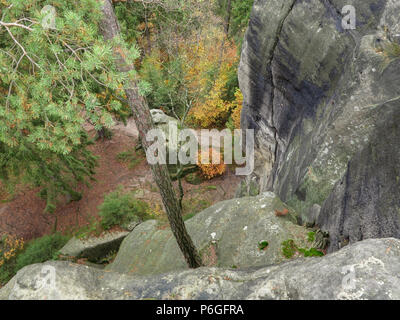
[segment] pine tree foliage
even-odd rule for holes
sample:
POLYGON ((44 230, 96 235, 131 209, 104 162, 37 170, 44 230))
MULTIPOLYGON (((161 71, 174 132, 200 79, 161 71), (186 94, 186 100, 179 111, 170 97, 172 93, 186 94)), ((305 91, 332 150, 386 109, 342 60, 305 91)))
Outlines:
MULTIPOLYGON (((0 178, 9 185, 23 181, 42 188, 41 195, 46 197, 48 204, 46 210, 53 211, 56 196, 61 192, 70 194, 72 199, 79 199, 79 194, 74 191, 77 182, 87 181, 94 172, 96 159, 87 148, 91 142, 83 128, 85 121, 93 124, 97 130, 110 127, 113 123, 112 114, 121 111, 125 106, 123 88, 124 78, 115 68, 110 44, 106 44, 98 30, 98 25, 101 18, 101 1, 91 0, 70 1, 0 0, 0 166, 0 178), (52 5, 56 12, 54 29, 43 23, 47 13, 40 13, 46 5, 52 5)), ((128 60, 132 62, 140 55, 136 45, 132 45, 128 48, 129 55, 128 60)), ((125 45, 123 39, 117 40, 125 45)), ((148 89, 144 84, 143 91, 148 89)))

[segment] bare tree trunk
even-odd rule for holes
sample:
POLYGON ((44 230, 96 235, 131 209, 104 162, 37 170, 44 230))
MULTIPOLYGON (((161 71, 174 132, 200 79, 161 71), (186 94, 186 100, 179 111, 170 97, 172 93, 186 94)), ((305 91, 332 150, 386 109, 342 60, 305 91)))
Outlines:
POLYGON ((230 24, 231 17, 231 13, 232 9, 231 0, 228 0, 227 3, 227 8, 225 24, 225 29, 226 37, 229 38, 230 24))
MULTIPOLYGON (((187 232, 182 216, 182 212, 179 206, 173 186, 168 172, 167 165, 151 165, 154 178, 159 188, 172 231, 183 254, 190 268, 196 268, 201 266, 201 259, 197 250, 187 232)), ((144 149, 147 150, 149 144, 146 139, 146 135, 148 131, 154 128, 150 112, 146 100, 139 94, 138 85, 134 80, 130 80, 126 87, 125 92, 134 117, 144 149)), ((120 35, 120 29, 115 14, 114 9, 110 0, 101 0, 103 3, 102 11, 104 16, 100 28, 105 40, 111 40, 120 35)), ((124 49, 116 45, 113 49, 114 54, 118 71, 123 72, 130 72, 135 66, 126 64, 124 49)))

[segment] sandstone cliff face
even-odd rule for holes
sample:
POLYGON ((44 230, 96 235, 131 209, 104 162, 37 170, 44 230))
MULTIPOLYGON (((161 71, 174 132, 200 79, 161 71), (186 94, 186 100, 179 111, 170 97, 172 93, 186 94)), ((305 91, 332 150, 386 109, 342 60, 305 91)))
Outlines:
POLYGON ((339 249, 343 244, 373 237, 400 236, 400 191, 399 180, 400 165, 398 161, 400 98, 400 59, 387 56, 382 48, 400 42, 400 2, 391 0, 356 0, 352 1, 332 0, 285 1, 275 0, 256 0, 244 42, 239 73, 240 86, 244 95, 244 105, 242 115, 242 127, 256 129, 256 169, 253 177, 248 178, 248 183, 256 178, 261 192, 268 190, 274 191, 281 199, 291 205, 304 217, 315 204, 323 206, 320 215, 316 217, 317 225, 331 233, 330 252, 339 249), (343 30, 342 25, 342 7, 350 3, 356 8, 357 30, 343 30))

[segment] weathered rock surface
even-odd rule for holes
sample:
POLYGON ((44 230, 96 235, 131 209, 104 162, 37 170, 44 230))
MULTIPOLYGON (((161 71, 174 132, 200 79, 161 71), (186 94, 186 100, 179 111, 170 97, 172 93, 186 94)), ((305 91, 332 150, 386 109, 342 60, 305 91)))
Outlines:
POLYGON ((60 251, 61 254, 66 256, 78 258, 88 258, 89 261, 95 262, 100 259, 106 257, 110 252, 117 251, 120 245, 123 240, 130 232, 114 232, 112 233, 107 233, 100 237, 93 237, 85 239, 81 239, 74 237, 70 239, 67 243, 60 251))
MULTIPOLYGON (((181 131, 181 127, 179 121, 175 118, 171 117, 167 115, 160 109, 151 109, 150 112, 152 116, 153 121, 157 129, 160 129, 164 136, 166 144, 165 150, 168 163, 173 163, 178 161, 178 157, 172 161, 168 161, 170 154, 175 153, 176 155, 179 149, 179 145, 178 141, 170 141, 170 136, 176 136, 176 140, 178 138, 181 131), (176 132, 172 131, 170 133, 170 126, 177 128, 176 132)), ((184 177, 188 174, 192 173, 198 170, 198 167, 194 164, 189 163, 184 165, 180 168, 176 164, 169 164, 168 167, 170 174, 172 180, 176 180, 180 177, 184 177), (178 171, 181 170, 181 172, 178 171)))
POLYGON ((376 134, 363 150, 356 154, 349 163, 345 176, 337 183, 335 188, 325 203, 319 216, 318 225, 330 233, 330 244, 329 251, 337 250, 346 244, 369 238, 382 238, 393 237, 400 238, 400 168, 399 164, 400 154, 400 113, 392 109, 392 116, 385 119, 385 123, 378 123, 376 134))
MULTIPOLYGON (((208 256, 208 263, 213 266, 245 268, 279 263, 287 259, 282 255, 281 246, 282 242, 289 239, 293 239, 299 247, 305 247, 309 248, 311 244, 307 240, 309 230, 296 224, 296 218, 292 213, 283 218, 275 216, 275 210, 283 210, 286 206, 272 193, 267 192, 260 196, 229 200, 217 204, 203 211, 186 222, 187 229, 196 246, 204 256, 208 256), (268 247, 263 251, 258 248, 259 241, 265 241, 269 243, 268 247)), ((159 229, 157 221, 151 220, 141 224, 123 241, 117 256, 113 263, 106 269, 123 273, 150 274, 163 273, 187 268, 186 263, 173 235, 170 229, 159 229)))
POLYGON ((167 115, 160 109, 152 109, 150 111, 154 124, 159 125, 167 125, 171 122, 178 122, 177 119, 174 118, 167 115))
POLYGON ((342 299, 400 299, 400 240, 392 239, 369 239, 344 248, 339 251, 321 258, 302 258, 275 266, 265 267, 259 269, 239 270, 212 268, 203 268, 147 277, 141 277, 104 271, 66 262, 51 262, 33 265, 24 268, 4 287, 0 291, 0 299, 202 299, 342 299))
POLYGON ((397 147, 390 148, 396 141, 386 142, 384 127, 400 114, 400 58, 389 59, 382 48, 395 41, 396 35, 400 33, 400 2, 391 0, 355 0, 350 2, 356 8, 357 30, 342 30, 342 7, 350 3, 343 0, 314 0, 304 1, 256 0, 252 11, 250 24, 244 41, 239 74, 240 85, 244 96, 242 126, 256 129, 256 174, 261 192, 271 190, 303 216, 316 204, 323 206, 324 224, 332 232, 333 218, 344 231, 336 231, 332 236, 332 248, 337 249, 337 236, 341 235, 360 240, 370 237, 399 236, 400 219, 393 213, 397 210, 398 188, 394 181, 400 169, 397 147), (351 174, 350 188, 345 193, 334 189, 338 181, 351 174), (375 151, 370 150, 372 145, 383 153, 384 161, 368 161, 375 151), (337 213, 339 204, 347 203, 350 191, 353 198, 351 208, 344 209, 346 214, 337 213), (385 208, 392 207, 386 215, 378 208, 386 200, 385 208), (354 198, 368 190, 360 202, 354 198), (323 205, 333 191, 333 200, 323 205), (377 148, 378 140, 387 147, 377 148), (347 222, 338 222, 345 217, 347 222))
POLYGON ((309 210, 301 212, 300 218, 299 220, 299 224, 302 225, 309 227, 311 227, 315 226, 320 214, 321 208, 322 207, 317 204, 314 204, 309 210))

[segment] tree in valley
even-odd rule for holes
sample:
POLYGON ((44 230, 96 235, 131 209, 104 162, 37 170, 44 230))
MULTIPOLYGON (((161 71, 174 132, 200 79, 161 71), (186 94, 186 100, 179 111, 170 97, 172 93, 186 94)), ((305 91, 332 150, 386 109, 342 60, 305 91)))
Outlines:
POLYGON ((237 40, 241 39, 246 28, 249 20, 251 10, 254 0, 216 0, 215 6, 215 10, 218 15, 222 16, 224 20, 225 30, 228 37, 233 37, 237 40))
MULTIPOLYGON (((111 44, 116 63, 116 69, 122 74, 126 74, 126 80, 124 86, 129 105, 132 109, 133 115, 141 138, 142 144, 145 150, 150 146, 146 138, 146 133, 155 128, 151 116, 146 100, 140 92, 133 63, 126 59, 129 53, 121 37, 119 24, 115 15, 113 6, 110 0, 104 0, 102 10, 103 14, 103 18, 100 25, 100 29, 106 41, 111 44)), ((189 267, 194 268, 201 266, 201 259, 186 229, 182 216, 182 210, 177 199, 169 174, 168 169, 166 164, 155 164, 151 166, 154 178, 159 188, 171 228, 173 233, 189 267)))

